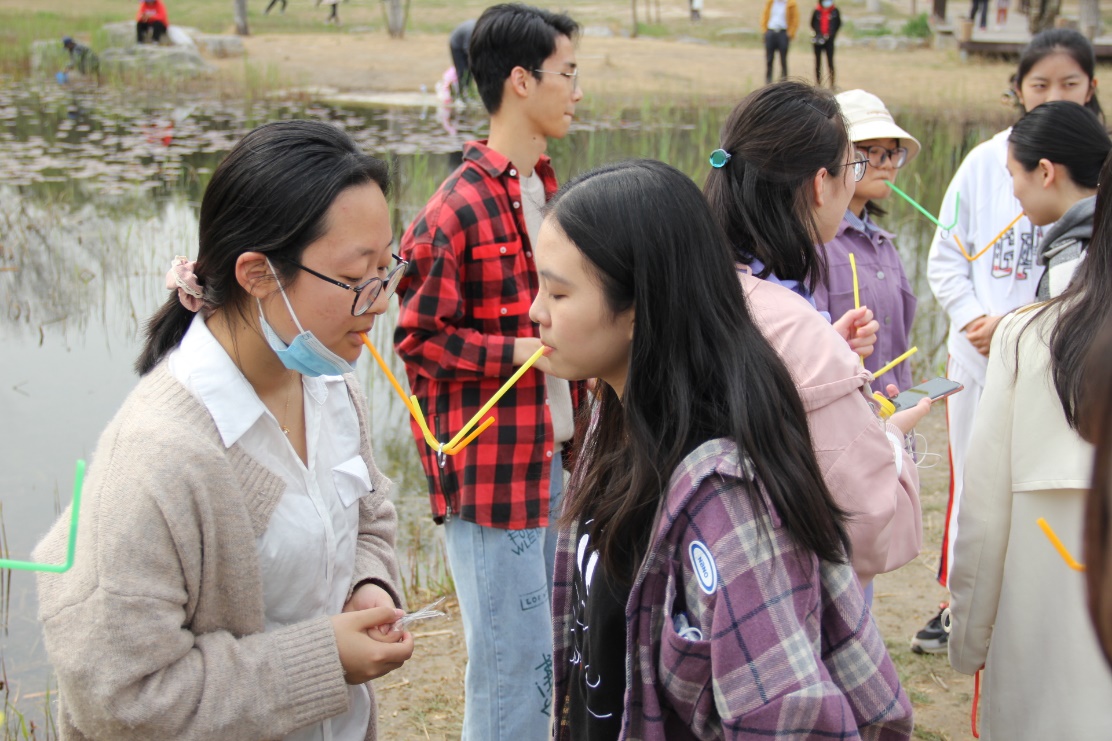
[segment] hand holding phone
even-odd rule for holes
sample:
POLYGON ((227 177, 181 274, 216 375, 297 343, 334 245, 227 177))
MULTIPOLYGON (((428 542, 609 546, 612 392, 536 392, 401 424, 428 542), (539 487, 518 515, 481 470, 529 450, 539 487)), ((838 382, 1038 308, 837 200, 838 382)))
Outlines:
POLYGON ((937 377, 906 390, 889 399, 895 408, 894 414, 913 407, 925 397, 934 401, 948 396, 964 389, 962 384, 943 377, 937 377))

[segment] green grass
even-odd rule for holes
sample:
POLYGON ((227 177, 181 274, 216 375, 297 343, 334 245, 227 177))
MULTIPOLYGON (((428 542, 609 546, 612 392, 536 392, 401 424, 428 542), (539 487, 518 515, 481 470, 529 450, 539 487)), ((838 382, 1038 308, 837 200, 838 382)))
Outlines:
POLYGON ((928 14, 922 13, 909 19, 904 25, 901 31, 902 36, 925 39, 930 38, 933 34, 928 21, 928 14))

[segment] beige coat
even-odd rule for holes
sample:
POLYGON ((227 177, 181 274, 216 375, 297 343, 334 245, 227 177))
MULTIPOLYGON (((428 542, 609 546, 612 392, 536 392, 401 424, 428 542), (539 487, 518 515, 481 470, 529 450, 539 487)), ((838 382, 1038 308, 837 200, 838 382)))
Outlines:
POLYGON ((1086 612, 1083 575, 1069 568, 1036 524, 1037 518, 1045 518, 1075 558, 1079 559, 1084 495, 1089 483, 1093 450, 1068 426, 1050 375, 1048 337, 1056 309, 1051 309, 1019 337, 1018 330, 1031 322, 1032 311, 1022 311, 1002 319, 992 340, 986 382, 973 430, 966 468, 950 577, 952 628, 949 641, 950 662, 957 671, 973 675, 982 665, 981 738, 1013 741, 1058 739, 1104 741, 1112 736, 1112 677, 1099 650, 1086 612), (1017 335, 1021 368, 1016 377, 1017 335))
MULTIPOLYGON (((44 623, 45 646, 57 675, 61 701, 60 729, 63 739, 222 739, 276 739, 347 710, 348 694, 329 617, 323 617, 264 633, 264 606, 256 543, 285 488, 281 479, 244 454, 237 444, 226 450, 206 408, 169 374, 164 361, 140 381, 100 438, 85 485, 74 567, 66 573, 39 576, 40 618, 44 623)), ((389 484, 373 463, 362 395, 348 382, 360 420, 362 453, 376 489, 360 500, 360 522, 353 584, 372 578, 397 597, 398 572, 394 556, 395 509, 386 496, 389 484)), ((34 553, 37 560, 56 562, 64 559, 69 516, 66 511, 34 553)), ((368 738, 375 738, 374 691, 368 738)))

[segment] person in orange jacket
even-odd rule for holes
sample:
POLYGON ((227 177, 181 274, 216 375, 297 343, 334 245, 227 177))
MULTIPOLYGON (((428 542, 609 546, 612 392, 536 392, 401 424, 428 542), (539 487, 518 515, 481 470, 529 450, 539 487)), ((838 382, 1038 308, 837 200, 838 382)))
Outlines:
POLYGON ((766 54, 766 84, 772 83, 772 73, 774 54, 780 53, 781 79, 787 78, 787 52, 790 41, 794 39, 799 23, 799 14, 796 0, 766 0, 761 21, 761 29, 764 35, 766 54))
POLYGON ((148 39, 154 43, 160 43, 163 36, 166 35, 169 24, 167 11, 162 0, 141 0, 136 16, 137 34, 138 44, 147 43, 148 39))

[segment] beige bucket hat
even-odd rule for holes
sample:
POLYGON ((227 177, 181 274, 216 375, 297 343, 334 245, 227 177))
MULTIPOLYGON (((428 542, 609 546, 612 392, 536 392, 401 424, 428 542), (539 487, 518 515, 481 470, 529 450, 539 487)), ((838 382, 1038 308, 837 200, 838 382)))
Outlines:
POLYGON ((898 126, 882 101, 877 96, 860 89, 856 89, 839 93, 835 97, 848 124, 850 142, 856 142, 874 139, 892 138, 899 139, 908 150, 908 162, 914 159, 922 148, 919 141, 905 130, 898 126))

